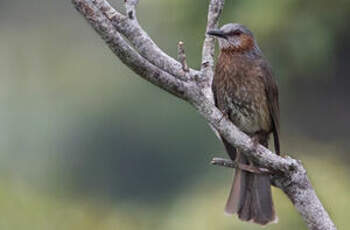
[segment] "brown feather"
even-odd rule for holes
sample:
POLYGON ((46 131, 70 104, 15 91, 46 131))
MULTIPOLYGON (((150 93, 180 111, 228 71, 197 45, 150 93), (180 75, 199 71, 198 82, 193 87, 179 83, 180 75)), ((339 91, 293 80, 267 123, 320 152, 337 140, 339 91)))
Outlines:
MULTIPOLYGON (((273 78, 271 70, 266 61, 262 56, 257 56, 253 58, 240 49, 226 49, 220 52, 216 68, 213 83, 213 89, 216 105, 221 111, 229 117, 232 122, 248 135, 258 138, 259 143, 267 147, 269 135, 273 132, 276 152, 279 153, 280 149, 279 144, 279 111, 277 86, 273 78)), ((271 192, 269 176, 257 175, 237 169, 236 172, 230 195, 225 210, 229 214, 237 213, 241 220, 250 221, 263 225, 276 220, 271 192)), ((242 163, 249 163, 248 159, 234 148, 224 139, 223 140, 227 151, 232 160, 237 160, 242 163)))
POLYGON ((263 60, 260 65, 261 71, 261 77, 264 79, 265 83, 265 89, 267 97, 269 109, 273 124, 273 131, 274 139, 275 151, 279 156, 280 152, 279 133, 280 127, 280 115, 279 102, 278 87, 275 81, 273 76, 272 69, 268 63, 264 60, 263 60))

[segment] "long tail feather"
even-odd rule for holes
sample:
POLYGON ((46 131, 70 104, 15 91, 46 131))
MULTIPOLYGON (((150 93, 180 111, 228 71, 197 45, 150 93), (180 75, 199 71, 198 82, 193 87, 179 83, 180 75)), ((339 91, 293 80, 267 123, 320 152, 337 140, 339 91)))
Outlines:
MULTIPOLYGON (((239 218, 244 221, 248 221, 263 225, 273 222, 277 222, 277 218, 275 214, 271 191, 271 185, 269 176, 265 175, 259 175, 244 171, 240 169, 236 169, 234 179, 229 197, 226 204, 225 209, 225 214, 237 214, 239 218)), ((232 154, 232 149, 226 141, 225 146, 230 156, 235 155, 241 164, 247 164, 248 162, 245 156, 235 150, 232 154)))

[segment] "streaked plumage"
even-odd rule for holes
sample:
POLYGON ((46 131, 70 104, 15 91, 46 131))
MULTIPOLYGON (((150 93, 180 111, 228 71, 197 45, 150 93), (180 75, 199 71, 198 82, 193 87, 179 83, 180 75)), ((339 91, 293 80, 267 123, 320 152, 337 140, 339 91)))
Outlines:
MULTIPOLYGON (((267 147, 269 135, 273 132, 276 153, 279 154, 280 150, 279 143, 279 115, 278 92, 277 86, 272 74, 271 68, 258 47, 252 33, 245 27, 239 24, 227 24, 219 30, 211 31, 207 33, 218 37, 220 48, 220 52, 217 63, 213 83, 213 89, 216 105, 223 113, 227 115, 232 122, 244 132, 259 141, 259 143, 267 147)), ((237 169, 230 195, 225 210, 229 214, 237 213, 240 219, 247 221, 252 221, 263 225, 276 220, 271 193, 270 178, 265 175, 258 175, 237 169)), ((251 164, 244 155, 239 153, 236 149, 223 139, 226 149, 232 160, 237 160, 244 164, 251 164)))

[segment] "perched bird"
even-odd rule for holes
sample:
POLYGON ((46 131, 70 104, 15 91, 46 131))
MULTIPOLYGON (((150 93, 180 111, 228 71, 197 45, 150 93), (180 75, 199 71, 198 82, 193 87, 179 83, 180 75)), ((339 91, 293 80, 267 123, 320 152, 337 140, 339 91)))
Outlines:
MULTIPOLYGON (((276 154, 280 154, 279 135, 279 113, 278 90, 270 65, 263 55, 251 31, 241 24, 226 24, 218 30, 209 30, 208 34, 214 36, 218 39, 220 49, 220 53, 217 62, 212 88, 214 93, 216 106, 239 128, 248 135, 256 142, 268 148, 268 141, 270 134, 273 134, 276 154)), ((235 176, 229 197, 224 211, 229 214, 237 214, 241 220, 248 221, 263 225, 277 221, 272 198, 271 189, 271 184, 269 176, 257 173, 238 167, 235 172, 235 176)), ((224 139, 222 138, 227 151, 231 159, 240 165, 244 165, 252 168, 256 168, 253 163, 224 139)))

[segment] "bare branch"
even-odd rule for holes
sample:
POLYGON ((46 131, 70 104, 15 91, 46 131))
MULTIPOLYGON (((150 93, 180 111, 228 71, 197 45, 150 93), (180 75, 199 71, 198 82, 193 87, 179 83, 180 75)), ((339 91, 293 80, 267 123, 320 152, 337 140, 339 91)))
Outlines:
MULTIPOLYGON (((137 22, 135 7, 138 0, 126 0, 127 17, 113 9, 106 0, 72 0, 78 10, 88 21, 105 41, 122 62, 143 78, 171 93, 191 103, 209 123, 218 134, 256 163, 257 166, 273 172, 273 183, 285 192, 304 219, 309 228, 315 230, 335 230, 336 228, 317 196, 311 185, 304 168, 300 162, 289 157, 281 157, 260 145, 256 146, 246 134, 242 132, 215 107, 211 85, 213 74, 215 45, 214 40, 206 35, 203 47, 201 72, 190 69, 186 73, 186 61, 182 44, 179 45, 181 63, 170 57, 161 50, 142 29, 137 22), (122 33, 128 41, 128 43, 121 35, 122 33)), ((216 28, 225 0, 211 0, 208 13, 208 21, 207 30, 216 28)), ((226 162, 215 161, 219 164, 235 166, 226 162)))
POLYGON ((224 0, 211 0, 209 5, 208 14, 208 20, 206 30, 205 39, 203 44, 202 55, 202 63, 201 67, 202 77, 203 79, 211 84, 214 73, 213 71, 214 63, 215 41, 213 37, 207 35, 207 32, 212 29, 216 29, 218 25, 219 18, 223 9, 224 5, 224 0))
POLYGON ((230 168, 237 168, 237 162, 234 162, 234 161, 222 158, 218 158, 216 157, 212 159, 210 163, 213 165, 214 165, 230 168))
POLYGON ((249 165, 239 164, 237 162, 230 160, 216 157, 212 159, 210 163, 213 165, 225 167, 230 168, 238 168, 242 170, 256 174, 272 174, 272 172, 270 170, 263 168, 250 167, 249 165))
POLYGON ((179 61, 182 65, 182 70, 185 72, 189 72, 189 68, 187 63, 186 56, 184 48, 184 44, 181 40, 178 44, 178 59, 179 61))
MULTIPOLYGON (((180 81, 173 76, 153 65, 146 60, 133 49, 120 35, 116 30, 108 18, 102 13, 100 11, 92 1, 86 0, 72 0, 76 8, 88 21, 107 43, 112 50, 120 59, 124 63, 136 73, 152 83, 177 96, 181 98, 185 98, 185 86, 184 82, 180 81)), ((116 11, 111 13, 116 14, 116 11)))
MULTIPOLYGON (((129 4, 130 0, 126 0, 126 7, 128 12, 132 12, 132 18, 136 20, 130 20, 130 15, 127 17, 122 16, 119 14, 111 14, 110 12, 115 11, 105 0, 92 0, 96 4, 104 6, 100 8, 102 13, 109 12, 108 15, 114 15, 110 18, 119 33, 123 34, 131 43, 140 54, 150 62, 161 69, 175 76, 180 78, 183 76, 182 65, 177 61, 168 55, 159 48, 153 41, 149 36, 141 27, 136 19, 136 13, 134 4, 129 4)), ((199 71, 194 70, 190 68, 188 75, 186 79, 190 80, 199 75, 199 71)))

